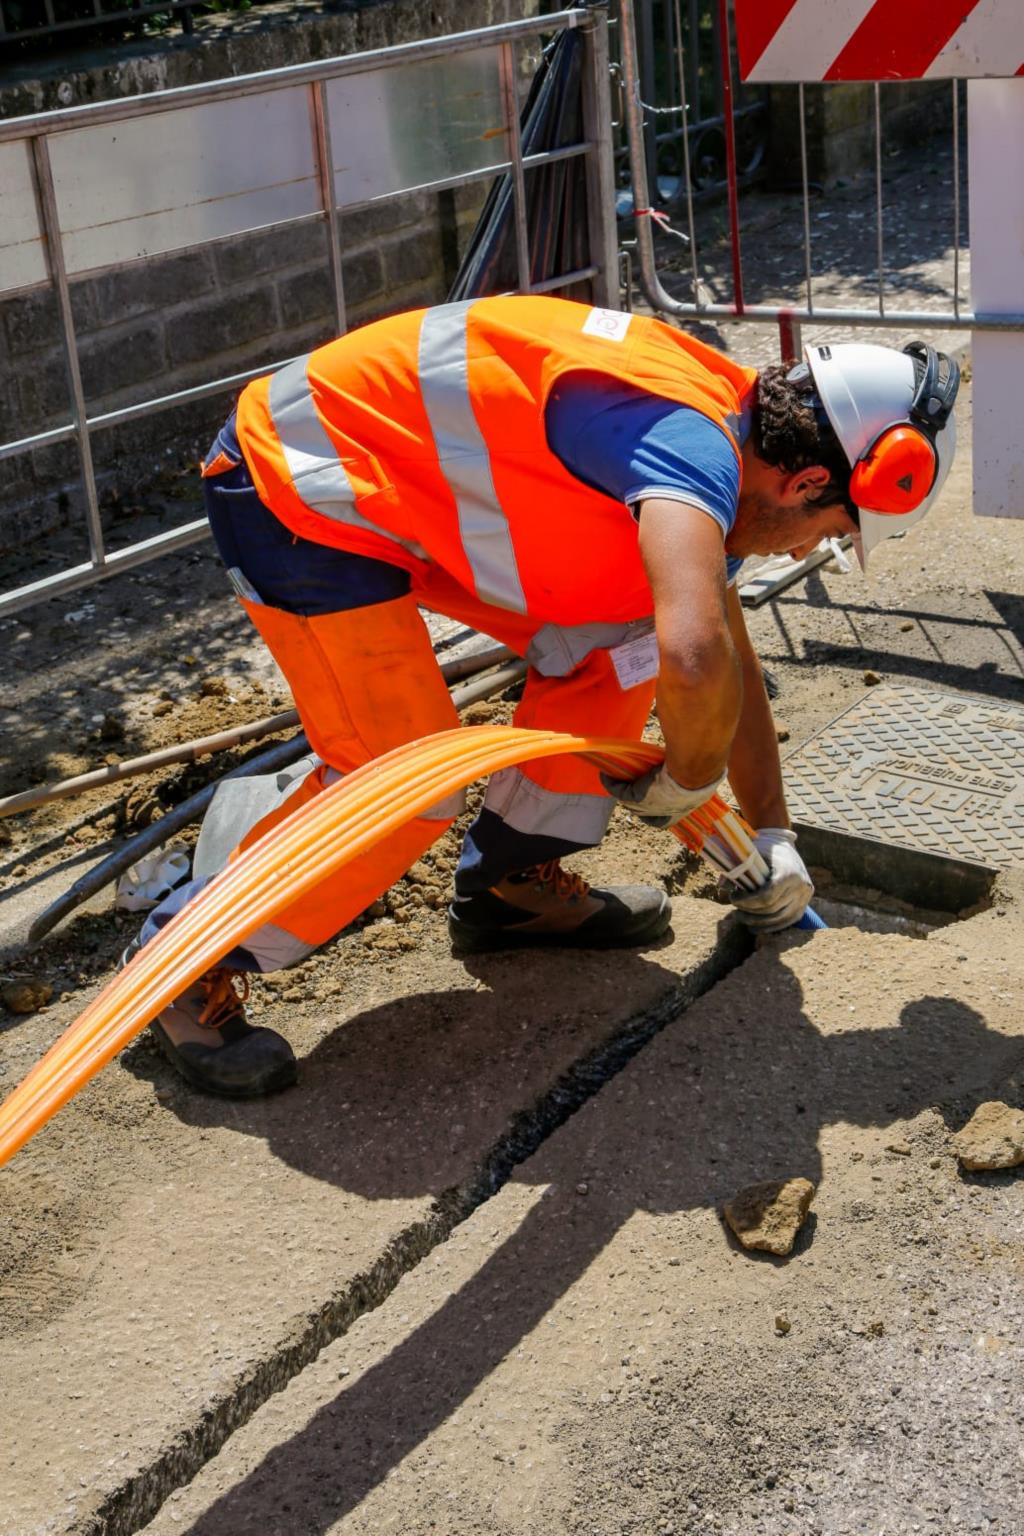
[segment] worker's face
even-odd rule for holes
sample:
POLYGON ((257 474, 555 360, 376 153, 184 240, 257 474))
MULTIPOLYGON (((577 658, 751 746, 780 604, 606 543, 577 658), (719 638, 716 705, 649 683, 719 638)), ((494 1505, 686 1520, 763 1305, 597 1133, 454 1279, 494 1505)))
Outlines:
POLYGON ((809 555, 823 539, 843 537, 856 531, 856 526, 841 506, 821 508, 814 505, 814 499, 829 480, 828 471, 818 466, 790 475, 759 463, 753 469, 746 466, 735 524, 726 541, 726 551, 736 557, 790 554, 796 560, 809 555))

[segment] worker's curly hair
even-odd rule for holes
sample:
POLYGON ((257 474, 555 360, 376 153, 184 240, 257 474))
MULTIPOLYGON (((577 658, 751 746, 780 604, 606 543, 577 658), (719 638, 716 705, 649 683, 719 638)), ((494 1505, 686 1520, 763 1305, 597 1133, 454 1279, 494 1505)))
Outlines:
POLYGON ((753 446, 758 457, 774 467, 790 473, 815 465, 828 469, 831 479, 807 505, 819 508, 841 505, 856 522, 857 510, 849 497, 850 465, 817 395, 808 369, 793 369, 791 365, 771 365, 759 371, 752 427, 753 446))

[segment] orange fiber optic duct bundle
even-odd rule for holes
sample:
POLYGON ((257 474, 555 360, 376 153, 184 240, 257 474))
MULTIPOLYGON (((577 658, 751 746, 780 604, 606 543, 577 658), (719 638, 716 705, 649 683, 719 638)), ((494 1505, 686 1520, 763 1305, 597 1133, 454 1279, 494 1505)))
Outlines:
MULTIPOLYGON (((621 777, 635 777, 662 760, 663 751, 652 744, 499 726, 458 728, 415 741, 379 757, 321 792, 236 859, 191 901, 103 989, 0 1106, 0 1165, 8 1161, 53 1115, 168 1004, 223 955, 323 879, 446 796, 482 776, 525 761, 576 752, 601 769, 621 777)), ((704 808, 703 827, 690 819, 673 830, 693 851, 700 851, 707 831, 720 829, 728 821, 745 834, 749 831, 716 796, 704 808)))

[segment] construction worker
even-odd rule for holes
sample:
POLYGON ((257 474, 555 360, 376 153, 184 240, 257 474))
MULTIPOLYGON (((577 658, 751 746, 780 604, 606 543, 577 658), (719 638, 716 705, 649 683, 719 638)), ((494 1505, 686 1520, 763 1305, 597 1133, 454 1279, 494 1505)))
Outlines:
MULTIPOLYGON (((211 529, 236 594, 288 680, 314 756, 282 775, 228 782, 213 801, 197 847, 192 879, 152 912, 137 943, 145 942, 231 857, 340 776, 396 745, 458 724, 418 606, 450 616, 510 646, 530 664, 517 725, 639 739, 656 693, 666 761, 634 782, 610 782, 576 757, 551 758, 496 774, 464 842, 448 924, 457 952, 542 944, 600 947, 649 944, 665 933, 672 912, 664 890, 641 886, 596 889, 561 868, 562 857, 600 842, 616 802, 655 826, 669 826, 712 796, 725 774, 771 871, 763 889, 732 895, 749 926, 771 932, 799 919, 814 890, 789 827, 772 714, 734 583, 744 556, 811 552, 823 538, 851 535, 863 564, 876 541, 914 525, 937 496, 953 456, 957 367, 927 347, 811 346, 798 367, 746 368, 663 322, 547 297, 509 296, 441 306, 376 321, 247 386, 202 467, 211 529)), ((244 1018, 245 973, 291 966, 343 928, 399 878, 461 812, 458 795, 421 815, 253 933, 153 1022, 160 1045, 183 1076, 204 1090, 243 1098, 294 1082, 295 1058, 285 1038, 244 1018)))

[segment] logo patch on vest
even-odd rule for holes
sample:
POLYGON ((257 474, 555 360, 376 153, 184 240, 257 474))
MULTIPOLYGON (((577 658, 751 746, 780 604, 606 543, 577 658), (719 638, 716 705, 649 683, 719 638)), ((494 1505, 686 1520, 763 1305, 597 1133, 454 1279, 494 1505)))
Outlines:
POLYGON ((624 340, 632 319, 631 313, 594 307, 591 310, 582 328, 584 334, 598 336, 610 341, 619 342, 624 340))

